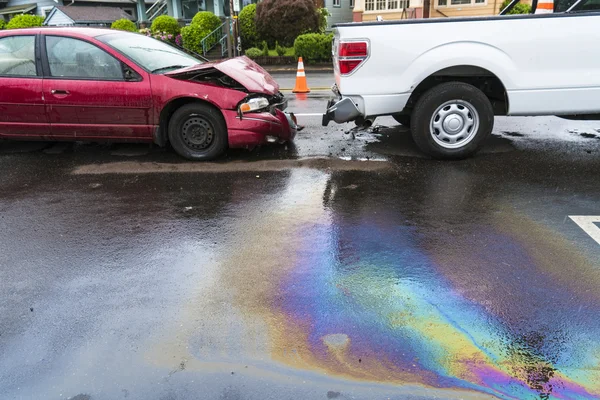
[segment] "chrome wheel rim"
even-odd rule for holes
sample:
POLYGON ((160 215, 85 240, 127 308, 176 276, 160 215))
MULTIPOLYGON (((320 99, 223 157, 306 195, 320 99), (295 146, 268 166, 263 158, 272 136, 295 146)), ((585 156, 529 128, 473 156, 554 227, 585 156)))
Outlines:
POLYGON ((187 147, 193 150, 204 150, 210 146, 213 143, 215 134, 213 127, 207 120, 200 116, 192 116, 186 120, 182 127, 182 135, 183 141, 187 147))
POLYGON ((476 135, 479 128, 479 116, 474 106, 468 102, 463 100, 451 100, 438 107, 431 118, 430 127, 430 132, 433 139, 439 146, 448 149, 454 149, 463 147, 472 141, 476 135))

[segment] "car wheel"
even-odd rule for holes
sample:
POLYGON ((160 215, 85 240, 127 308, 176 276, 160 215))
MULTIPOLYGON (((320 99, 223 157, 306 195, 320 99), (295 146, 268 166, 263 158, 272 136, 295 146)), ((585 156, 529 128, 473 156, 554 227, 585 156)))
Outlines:
POLYGON ((491 102, 483 92, 471 85, 459 82, 451 82, 442 84, 431 89, 419 99, 413 111, 411 120, 412 124, 411 130, 414 141, 421 150, 435 158, 446 159, 459 159, 468 157, 475 153, 483 141, 489 137, 493 128, 494 120, 494 112, 491 102))
POLYGON ((391 116, 397 121, 397 122, 406 127, 409 128, 411 127, 411 117, 410 115, 400 114, 395 114, 391 116))
POLYGON ((192 160, 211 160, 223 154, 227 147, 228 143, 226 124, 220 112, 216 109, 206 104, 202 104, 194 103, 183 106, 175 111, 169 122, 168 131, 169 141, 176 152, 183 157, 192 160))

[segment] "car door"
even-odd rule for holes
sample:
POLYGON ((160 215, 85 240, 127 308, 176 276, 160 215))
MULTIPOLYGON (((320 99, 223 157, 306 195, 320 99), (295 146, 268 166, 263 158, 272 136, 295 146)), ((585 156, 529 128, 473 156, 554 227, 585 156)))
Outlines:
POLYGON ((36 60, 36 35, 13 35, 0 37, 0 136, 9 137, 43 137, 49 135, 50 130, 44 104, 42 88, 43 83, 39 66, 36 60))
POLYGON ((52 136, 59 137, 90 139, 114 138, 123 139, 134 139, 151 138, 153 130, 151 110, 152 100, 149 76, 142 71, 138 72, 95 44, 79 38, 54 35, 44 35, 42 39, 42 58, 44 69, 44 77, 43 90, 50 122, 52 136))

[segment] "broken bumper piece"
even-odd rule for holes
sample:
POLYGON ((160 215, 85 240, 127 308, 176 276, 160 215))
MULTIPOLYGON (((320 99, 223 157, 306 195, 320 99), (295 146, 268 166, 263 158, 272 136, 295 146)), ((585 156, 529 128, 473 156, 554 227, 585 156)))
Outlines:
POLYGON ((361 114, 355 103, 349 98, 343 98, 340 100, 330 100, 327 105, 327 109, 322 119, 322 125, 327 126, 331 120, 340 124, 356 120, 361 114))

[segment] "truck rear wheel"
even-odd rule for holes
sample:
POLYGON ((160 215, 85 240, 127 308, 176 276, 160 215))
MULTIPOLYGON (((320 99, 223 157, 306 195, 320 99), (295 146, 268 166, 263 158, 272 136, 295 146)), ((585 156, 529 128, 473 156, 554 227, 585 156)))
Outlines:
POLYGON ((436 86, 425 93, 417 102, 412 114, 411 123, 411 130, 413 138, 418 147, 424 152, 435 158, 446 159, 459 159, 468 157, 475 153, 483 142, 489 137, 493 128, 494 120, 494 112, 491 102, 483 92, 471 85, 460 82, 450 82, 436 86))

